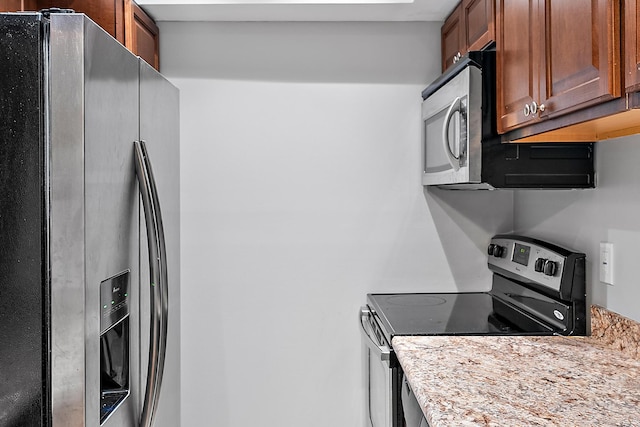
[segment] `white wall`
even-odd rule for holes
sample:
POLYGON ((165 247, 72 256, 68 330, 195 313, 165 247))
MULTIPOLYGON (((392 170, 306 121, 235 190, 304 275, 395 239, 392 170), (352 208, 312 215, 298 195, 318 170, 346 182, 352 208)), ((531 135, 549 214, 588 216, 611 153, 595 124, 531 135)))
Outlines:
POLYGON ((182 426, 349 427, 364 425, 364 399, 359 328, 356 315, 368 292, 473 290, 488 287, 487 281, 471 281, 485 272, 483 252, 492 233, 512 230, 513 193, 423 191, 420 181, 420 91, 439 73, 440 23, 162 23, 162 70, 181 89, 182 317, 182 426))
POLYGON ((640 279, 638 267, 640 260, 640 170, 637 163, 640 158, 640 137, 633 136, 596 143, 596 154, 597 188, 592 190, 560 191, 518 191, 515 197, 515 229, 585 252, 587 256, 587 281, 593 302, 640 322, 640 279), (599 242, 614 242, 614 286, 605 285, 599 281, 599 242))

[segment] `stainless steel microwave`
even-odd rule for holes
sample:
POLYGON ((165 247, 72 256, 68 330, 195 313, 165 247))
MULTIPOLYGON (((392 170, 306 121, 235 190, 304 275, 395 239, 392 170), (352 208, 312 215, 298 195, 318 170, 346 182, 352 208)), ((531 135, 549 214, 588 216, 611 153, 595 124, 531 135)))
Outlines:
POLYGON ((495 50, 470 52, 423 91, 422 120, 423 185, 452 189, 541 188, 595 188, 594 157, 594 143, 558 143, 551 141, 543 143, 503 143, 496 130, 496 91, 495 50))

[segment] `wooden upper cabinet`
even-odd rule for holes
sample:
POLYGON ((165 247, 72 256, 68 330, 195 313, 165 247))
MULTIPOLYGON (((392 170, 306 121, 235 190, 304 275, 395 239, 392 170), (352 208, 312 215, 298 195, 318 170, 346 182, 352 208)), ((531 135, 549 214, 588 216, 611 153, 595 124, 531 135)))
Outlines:
POLYGON ((461 55, 464 54, 465 48, 464 43, 464 27, 462 21, 462 6, 460 3, 449 16, 446 20, 441 29, 442 59, 442 70, 444 71, 449 67, 454 64, 461 55))
POLYGON ((541 69, 539 65, 540 58, 535 55, 539 51, 534 47, 543 43, 544 37, 540 34, 538 0, 496 0, 496 37, 497 53, 496 58, 497 88, 497 97, 496 106, 498 125, 498 132, 502 133, 509 129, 514 128, 535 118, 531 115, 530 106, 538 96, 541 69), (529 111, 524 110, 528 104, 529 111))
POLYGON ((621 96, 620 35, 620 0, 580 0, 562 1, 540 0, 497 0, 497 97, 498 131, 502 133, 521 126, 531 124, 546 118, 563 114, 621 96))
POLYGON ((490 43, 495 40, 495 0, 462 0, 462 11, 464 26, 464 42, 466 51, 480 50, 490 43))
POLYGON ((541 65, 545 66, 546 78, 542 80, 539 102, 547 107, 540 115, 552 115, 608 100, 621 95, 620 36, 620 2, 612 0, 582 0, 560 1, 544 0, 545 31, 546 35, 544 57, 541 65))
POLYGON ((640 90, 640 35, 638 25, 640 21, 640 0, 625 0, 624 9, 624 25, 625 29, 624 33, 625 59, 625 86, 627 92, 635 92, 640 90))
POLYGON ((156 69, 159 69, 159 29, 153 20, 134 2, 130 0, 125 0, 124 14, 125 22, 125 46, 135 54, 139 56, 156 69))
POLYGON ((159 68, 159 32, 158 28, 151 18, 132 0, 0 0, 0 11, 14 11, 37 10, 55 7, 72 9, 79 13, 85 14, 135 54, 139 56, 157 69, 159 68))
POLYGON ((470 50, 479 50, 495 40, 495 17, 494 0, 462 0, 446 20, 441 29, 442 55, 442 70, 444 71, 470 50))

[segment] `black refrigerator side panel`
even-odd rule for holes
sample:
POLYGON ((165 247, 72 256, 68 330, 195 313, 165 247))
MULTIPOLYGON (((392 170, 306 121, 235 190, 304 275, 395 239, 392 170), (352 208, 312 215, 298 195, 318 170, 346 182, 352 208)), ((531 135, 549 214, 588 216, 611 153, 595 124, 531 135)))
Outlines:
POLYGON ((49 417, 47 376, 48 378, 48 277, 46 260, 45 173, 43 74, 43 24, 36 15, 0 14, 0 239, 0 363, 0 427, 36 426, 47 425, 49 417))

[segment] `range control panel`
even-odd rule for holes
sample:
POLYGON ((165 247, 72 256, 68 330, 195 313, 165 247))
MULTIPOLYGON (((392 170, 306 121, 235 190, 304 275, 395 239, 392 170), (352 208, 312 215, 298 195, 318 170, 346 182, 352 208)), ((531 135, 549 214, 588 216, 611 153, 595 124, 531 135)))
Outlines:
POLYGON ((487 249, 488 263, 517 275, 555 290, 559 291, 561 287, 562 274, 565 267, 566 257, 541 243, 504 238, 493 238, 487 249))

